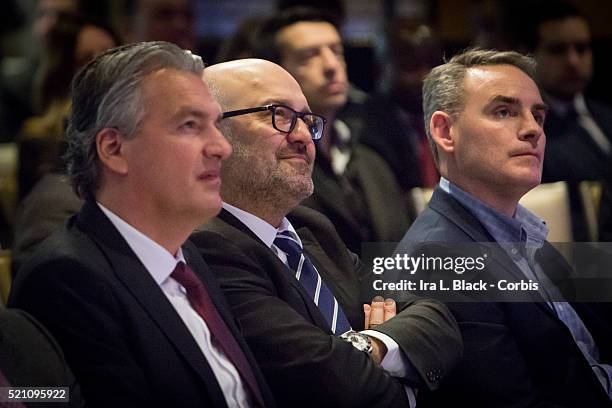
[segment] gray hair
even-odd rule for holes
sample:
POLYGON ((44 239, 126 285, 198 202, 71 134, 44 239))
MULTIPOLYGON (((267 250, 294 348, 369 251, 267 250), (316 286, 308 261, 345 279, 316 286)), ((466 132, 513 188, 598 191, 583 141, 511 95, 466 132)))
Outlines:
POLYGON ((532 57, 512 51, 502 51, 473 48, 464 51, 454 56, 447 62, 432 69, 429 74, 425 77, 423 85, 423 108, 426 134, 437 166, 439 162, 437 147, 432 138, 429 127, 433 113, 437 111, 443 111, 452 116, 458 115, 463 110, 463 79, 468 68, 483 66, 504 65, 511 65, 520 69, 535 81, 535 74, 536 62, 532 57))
POLYGON ((85 66, 72 80, 72 110, 65 136, 67 148, 64 158, 66 162, 68 174, 71 178, 74 189, 80 197, 92 198, 99 185, 100 169, 100 162, 97 156, 96 136, 103 128, 114 128, 127 138, 131 138, 140 128, 145 113, 141 92, 141 84, 148 75, 163 69, 173 69, 193 73, 201 77, 204 66, 202 58, 171 43, 158 41, 135 43, 111 49, 102 54, 85 66))

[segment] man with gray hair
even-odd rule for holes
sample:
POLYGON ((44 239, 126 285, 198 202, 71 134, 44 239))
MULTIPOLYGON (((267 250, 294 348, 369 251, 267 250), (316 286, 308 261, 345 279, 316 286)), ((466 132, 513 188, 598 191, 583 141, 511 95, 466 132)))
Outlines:
MULTIPOLYGON (((484 50, 467 50, 432 70, 425 80, 423 89, 425 122, 428 136, 442 178, 433 195, 428 207, 417 219, 398 246, 397 253, 457 257, 474 248, 484 254, 484 270, 465 278, 470 283, 481 280, 493 284, 504 281, 529 282, 535 290, 496 296, 486 294, 492 291, 458 290, 447 304, 457 319, 464 338, 464 358, 438 392, 420 395, 424 405, 438 406, 503 407, 533 406, 596 407, 610 406, 612 338, 610 324, 595 314, 591 304, 568 303, 555 282, 562 282, 570 275, 570 267, 546 240, 547 228, 545 222, 517 203, 522 196, 540 183, 545 142, 543 127, 547 108, 533 79, 535 64, 532 59, 519 53, 484 50)), ((447 293, 428 291, 429 296, 448 296, 447 293)), ((461 277, 451 271, 454 279, 461 277)))
POLYGON ((110 407, 178 406, 183 407, 219 406, 258 407, 275 405, 209 269, 186 238, 201 221, 214 217, 220 210, 220 165, 232 149, 216 127, 222 113, 201 79, 203 63, 200 58, 167 42, 135 43, 110 50, 87 65, 73 80, 73 108, 66 134, 68 171, 77 193, 86 200, 80 212, 69 220, 64 229, 48 238, 21 269, 9 303, 31 312, 49 328, 62 346, 91 406, 110 407))

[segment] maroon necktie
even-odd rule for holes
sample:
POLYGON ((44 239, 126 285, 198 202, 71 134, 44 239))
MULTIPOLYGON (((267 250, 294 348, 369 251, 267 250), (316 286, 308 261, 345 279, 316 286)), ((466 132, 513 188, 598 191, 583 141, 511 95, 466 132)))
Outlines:
POLYGON ((224 353, 233 364, 239 373, 242 379, 248 386, 252 395, 261 407, 265 406, 260 390, 251 367, 242 350, 231 332, 220 316, 209 295, 204 285, 189 266, 180 261, 170 276, 183 286, 186 290, 187 297, 192 307, 202 318, 205 322, 216 344, 222 349, 224 353))

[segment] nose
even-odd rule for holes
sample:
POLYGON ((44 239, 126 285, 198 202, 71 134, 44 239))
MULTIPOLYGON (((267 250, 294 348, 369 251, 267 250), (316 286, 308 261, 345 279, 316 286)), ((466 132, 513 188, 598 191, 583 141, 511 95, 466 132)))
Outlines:
POLYGON ((324 69, 327 74, 334 73, 339 67, 341 63, 341 59, 332 49, 328 47, 324 47, 321 52, 321 56, 323 64, 324 69))
POLYGON ((232 151, 232 147, 222 133, 215 127, 210 141, 204 145, 204 150, 203 152, 205 156, 210 158, 214 158, 218 160, 225 160, 231 155, 232 151))
POLYGON ((543 127, 537 122, 532 113, 529 111, 523 114, 523 119, 521 122, 519 133, 519 139, 531 142, 534 147, 537 145, 538 141, 544 134, 543 127))
POLYGON ((568 49, 566 53, 566 58, 567 62, 570 66, 575 67, 579 65, 581 58, 581 56, 576 47, 571 46, 573 47, 568 47, 568 49))
POLYGON ((289 143, 300 143, 306 146, 310 143, 313 143, 311 134, 305 122, 300 118, 298 118, 295 126, 293 130, 287 135, 287 139, 289 143))

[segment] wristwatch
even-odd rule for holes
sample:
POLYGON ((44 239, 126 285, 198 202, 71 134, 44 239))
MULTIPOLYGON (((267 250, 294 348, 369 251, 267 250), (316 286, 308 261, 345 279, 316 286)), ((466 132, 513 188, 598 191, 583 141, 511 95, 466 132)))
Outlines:
POLYGON ((366 335, 355 331, 354 330, 350 330, 341 335, 340 338, 352 344, 357 350, 370 354, 372 353, 372 347, 370 338, 366 335))

